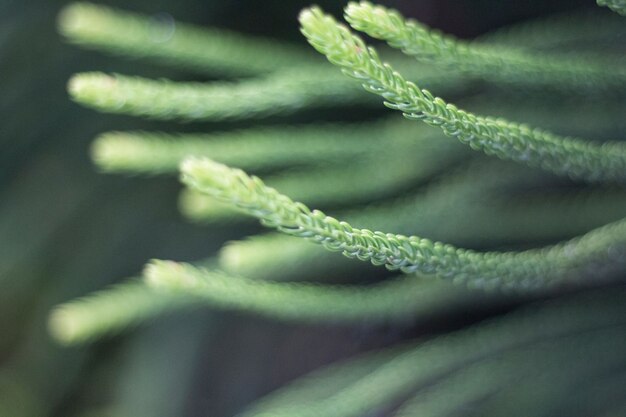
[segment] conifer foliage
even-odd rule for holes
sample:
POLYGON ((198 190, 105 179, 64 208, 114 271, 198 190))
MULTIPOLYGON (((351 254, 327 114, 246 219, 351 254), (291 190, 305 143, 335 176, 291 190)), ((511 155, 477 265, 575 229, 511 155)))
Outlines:
MULTIPOLYGON (((274 125, 208 133, 104 132, 92 144, 93 161, 102 172, 141 175, 179 175, 184 188, 179 204, 183 215, 201 224, 233 224, 256 218, 274 231, 227 243, 219 254, 193 263, 153 260, 146 267, 142 277, 63 304, 51 313, 50 331, 59 342, 71 344, 94 340, 165 313, 204 306, 245 312, 277 320, 348 325, 365 321, 397 326, 449 306, 495 301, 511 294, 527 304, 521 311, 425 342, 414 342, 370 353, 315 371, 250 406, 242 416, 358 417, 383 409, 396 416, 501 415, 611 415, 625 411, 619 387, 625 379, 626 297, 622 283, 626 261, 626 147, 623 114, 626 91, 626 65, 612 54, 577 50, 558 53, 559 45, 583 40, 607 46, 575 16, 565 16, 504 29, 470 42, 451 37, 387 8, 361 1, 345 7, 346 26, 315 6, 301 12, 299 19, 303 36, 330 64, 309 50, 281 42, 177 23, 174 27, 141 16, 87 3, 72 4, 59 15, 60 33, 75 45, 127 57, 139 58, 229 80, 205 82, 178 82, 96 72, 77 74, 67 84, 72 100, 99 111, 166 120, 217 122, 271 118, 274 125), (322 122, 295 126, 284 122, 287 116, 310 108, 344 108, 355 105, 383 110, 382 104, 392 110, 359 122, 322 122), (379 282, 367 285, 360 278, 374 271, 361 260, 394 272, 379 282), (388 47, 369 47, 356 31, 386 42, 388 47), (350 277, 342 285, 323 282, 333 272, 350 277), (574 397, 587 399, 584 409, 571 409, 574 397), (572 112, 569 98, 586 104, 572 112), (458 107, 436 95, 455 97, 458 107), (584 294, 566 295, 574 289, 584 294)), ((620 24, 599 25, 603 38, 616 39, 626 31, 620 24)), ((624 2, 598 0, 598 4, 624 15, 624 2)))

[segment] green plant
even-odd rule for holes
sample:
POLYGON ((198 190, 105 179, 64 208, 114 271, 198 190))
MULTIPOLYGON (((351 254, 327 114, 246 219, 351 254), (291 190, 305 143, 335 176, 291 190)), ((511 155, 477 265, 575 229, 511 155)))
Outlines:
MULTIPOLYGON (((348 4, 345 20, 355 29, 387 42, 392 49, 381 50, 394 65, 384 63, 377 51, 317 7, 304 11, 299 19, 308 42, 357 83, 291 46, 179 25, 174 32, 169 25, 87 4, 72 5, 61 14, 61 32, 76 44, 151 59, 205 73, 251 76, 238 82, 180 83, 98 73, 77 74, 67 87, 74 100, 102 111, 162 119, 223 121, 291 114, 303 108, 378 104, 359 85, 411 120, 367 121, 359 125, 338 124, 250 129, 226 133, 173 135, 138 132, 107 132, 94 141, 93 160, 103 171, 142 174, 166 174, 179 171, 187 189, 181 196, 182 213, 201 222, 240 221, 246 213, 287 236, 270 233, 227 245, 217 257, 192 264, 153 260, 144 270, 144 281, 132 281, 60 306, 51 316, 51 331, 61 342, 72 343, 93 339, 161 313, 199 305, 248 311, 281 319, 315 322, 401 321, 431 312, 440 306, 500 297, 501 290, 511 290, 523 300, 566 292, 567 286, 584 287, 623 269, 626 231, 624 192, 619 187, 601 188, 600 181, 620 185, 626 177, 626 148, 621 141, 598 143, 462 110, 406 79, 413 79, 439 93, 465 95, 464 104, 478 112, 507 112, 517 119, 534 113, 520 104, 497 102, 501 90, 532 95, 543 110, 533 116, 540 124, 548 111, 558 131, 573 126, 566 104, 558 107, 551 100, 572 96, 592 101, 584 125, 619 131, 620 102, 626 93, 626 70, 609 58, 581 54, 549 55, 533 50, 533 31, 516 30, 467 43, 442 35, 391 10, 364 2, 348 4), (284 282, 344 270, 357 271, 358 266, 311 244, 405 273, 374 285, 340 285, 284 282), (571 239, 539 249, 513 250, 516 245, 567 237, 571 239), (356 226, 307 207, 304 203, 324 206, 356 226), (258 178, 222 164, 226 163, 266 175, 271 188, 258 178), (603 120, 607 112, 591 110, 604 105, 618 116, 603 120), (557 220, 568 209, 574 211, 565 223, 557 220), (483 87, 483 95, 471 95, 473 85, 483 87), (437 240, 476 247, 466 250, 437 240), (496 162, 467 148, 504 160, 496 162), (480 252, 480 246, 505 248, 480 252), (408 235, 415 231, 433 240, 408 235), (466 282, 468 289, 450 284, 466 282)), ((578 387, 572 381, 601 378, 611 369, 623 367, 624 293, 620 288, 613 294, 594 294, 519 313, 479 327, 414 346, 395 348, 328 368, 302 380, 254 405, 244 416, 356 416, 406 400, 397 415, 444 415, 466 404, 481 403, 480 416, 560 410, 562 397, 578 387), (545 397, 537 401, 533 383, 544 384, 545 397), (563 363, 592 359, 563 371, 563 363), (520 390, 502 389, 511 379, 520 390), (420 387, 435 380, 429 392, 420 387), (531 359, 536 366, 524 370, 531 359)), ((553 43, 572 38, 567 21, 548 25, 553 43)))
POLYGON ((626 15, 626 4, 624 1, 620 0, 597 0, 598 5, 608 7, 614 11, 622 15, 626 15))

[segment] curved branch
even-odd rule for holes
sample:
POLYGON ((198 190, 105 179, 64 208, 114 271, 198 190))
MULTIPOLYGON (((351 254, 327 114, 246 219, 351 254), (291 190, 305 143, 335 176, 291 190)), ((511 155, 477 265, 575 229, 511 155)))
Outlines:
POLYGON ((303 11, 300 17, 303 33, 314 47, 348 75, 360 81, 366 90, 384 97, 386 106, 400 111, 408 118, 423 121, 431 125, 440 127, 446 135, 454 137, 473 148, 498 157, 526 163, 560 174, 592 181, 607 180, 626 181, 626 145, 621 142, 611 142, 600 145, 578 139, 562 137, 548 132, 504 120, 478 116, 460 109, 431 94, 428 90, 421 89, 414 83, 407 81, 388 64, 383 64, 374 49, 366 47, 363 41, 318 8, 303 11))
POLYGON ((569 277, 579 269, 600 262, 623 262, 622 248, 626 243, 626 219, 608 225, 594 230, 581 237, 554 246, 520 252, 476 252, 414 236, 395 235, 354 228, 345 222, 341 222, 317 210, 313 211, 301 203, 296 202, 268 187, 258 177, 250 177, 241 170, 233 169, 207 159, 191 159, 186 160, 181 166, 182 181, 190 187, 224 201, 229 201, 252 216, 259 218, 264 225, 275 228, 284 233, 309 239, 333 251, 340 251, 345 255, 406 272, 430 273, 457 281, 466 281, 473 286, 491 288, 500 286, 505 288, 528 289, 550 285, 569 277))

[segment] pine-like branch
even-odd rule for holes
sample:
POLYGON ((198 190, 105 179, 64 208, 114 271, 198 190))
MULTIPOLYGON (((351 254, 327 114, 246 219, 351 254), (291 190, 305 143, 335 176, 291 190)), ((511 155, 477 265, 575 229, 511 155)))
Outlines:
POLYGON ((554 134, 503 120, 477 116, 459 109, 405 79, 390 66, 382 63, 374 49, 368 48, 360 38, 354 35, 344 26, 339 24, 331 17, 314 8, 303 12, 300 17, 303 33, 314 47, 348 75, 359 80, 366 90, 384 97, 386 106, 400 111, 409 118, 423 121, 431 125, 440 127, 447 135, 455 137, 472 148, 502 158, 522 162, 560 174, 592 181, 606 180, 626 181, 626 146, 618 141, 600 145, 578 139, 561 137, 554 134))
POLYGON ((69 83, 68 90, 72 98, 83 105, 105 112, 127 114, 157 119, 208 120, 216 121, 260 118, 278 114, 288 114, 304 108, 320 106, 320 107, 351 103, 355 101, 364 101, 358 91, 335 75, 319 73, 312 83, 310 74, 305 69, 296 71, 282 71, 278 74, 252 80, 236 82, 190 83, 177 83, 165 80, 151 80, 143 78, 99 73, 82 73, 73 76, 69 83))
POLYGON ((520 252, 476 252, 414 236, 396 235, 355 228, 317 211, 312 211, 301 203, 297 203, 267 186, 257 177, 250 177, 243 172, 206 159, 192 159, 185 160, 181 169, 183 182, 188 186, 224 201, 230 201, 250 215, 260 218, 263 224, 288 234, 305 238, 318 243, 332 251, 340 251, 347 256, 369 261, 376 265, 384 265, 389 269, 399 269, 407 273, 414 272, 430 273, 459 282, 467 281, 469 285, 486 288, 501 287, 505 288, 530 289, 554 284, 566 278, 572 279, 576 273, 593 265, 620 262, 617 248, 626 244, 626 220, 622 220, 597 229, 583 236, 555 246, 520 252))
MULTIPOLYGON (((471 245, 483 247, 523 244, 533 241, 542 242, 569 238, 622 218, 626 210, 626 193, 621 189, 587 190, 576 192, 508 198, 499 195, 499 190, 515 188, 520 178, 529 178, 526 171, 516 178, 513 172, 507 173, 505 169, 495 167, 480 174, 471 169, 462 171, 416 195, 361 209, 337 212, 337 216, 355 226, 376 230, 385 230, 395 233, 416 233, 459 245, 471 245), (506 180, 499 185, 489 181, 496 178, 506 180)), ((219 255, 220 265, 225 271, 255 278, 291 279, 315 271, 322 275, 359 269, 359 263, 352 262, 311 242, 280 233, 268 233, 230 242, 223 247, 219 255)))
MULTIPOLYGON (((532 184, 537 174, 515 165, 506 165, 499 161, 478 161, 452 171, 439 180, 432 183, 425 190, 393 200, 358 208, 337 212, 338 216, 357 227, 379 230, 387 230, 393 233, 424 233, 437 236, 443 239, 470 243, 494 232, 510 237, 508 229, 503 229, 501 224, 507 221, 495 222, 502 214, 487 211, 487 207, 499 203, 494 194, 501 188, 514 188, 522 184, 532 184)), ((304 275, 309 271, 318 271, 322 275, 352 270, 359 265, 306 240, 279 233, 266 233, 227 243, 220 252, 219 259, 220 266, 228 272, 261 279, 289 279, 304 275)), ((536 228, 543 231, 550 229, 542 224, 536 228)), ((191 191, 202 196, 200 191, 191 191)))
POLYGON ((304 65, 315 61, 312 56, 297 47, 280 43, 279 41, 247 36, 221 29, 197 27, 167 19, 150 18, 137 14, 115 10, 104 6, 81 2, 72 4, 63 9, 59 16, 59 31, 71 42, 88 48, 102 50, 135 58, 144 58, 209 74, 222 73, 234 75, 254 75, 273 71, 297 64, 304 65))
POLYGON ((172 173, 177 172, 181 161, 187 156, 205 156, 224 163, 254 170, 278 168, 306 164, 318 164, 320 159, 327 161, 336 161, 361 157, 377 150, 383 150, 383 146, 375 141, 382 133, 380 126, 369 126, 372 136, 364 128, 318 127, 302 127, 264 128, 218 134, 190 134, 174 135, 162 133, 128 132, 111 132, 98 136, 92 146, 92 158, 99 168, 108 172, 144 173, 149 174, 172 173))
POLYGON ((447 65, 481 77, 487 80, 517 85, 535 85, 540 88, 556 89, 561 88, 585 95, 613 93, 617 88, 623 90, 626 83, 626 68, 610 65, 595 60, 574 59, 563 57, 534 54, 520 50, 510 46, 502 47, 491 45, 471 44, 437 32, 416 21, 410 19, 406 20, 397 11, 380 6, 375 6, 368 2, 351 2, 345 9, 345 18, 354 29, 364 32, 373 37, 387 42, 391 47, 399 49, 406 54, 424 61, 447 65))
MULTIPOLYGON (((357 163, 290 172, 267 177, 267 183, 284 194, 292 196, 299 201, 321 207, 354 205, 395 195, 415 184, 427 179, 439 170, 439 166, 449 164, 461 159, 459 154, 441 153, 442 159, 410 158, 399 152, 395 155, 364 158, 357 163)), ((181 197, 181 211, 195 221, 211 222, 236 219, 244 213, 209 196, 188 189, 181 197)), ((424 156, 438 156, 436 152, 424 153, 424 156)))
MULTIPOLYGON (((604 217, 623 217, 624 195, 601 194, 589 204, 551 194, 532 206, 495 196, 504 187, 533 184, 539 175, 487 161, 480 177, 455 178, 417 198, 411 197, 344 213, 353 225, 404 233, 399 236, 351 226, 292 200, 321 205, 338 205, 394 196, 405 188, 464 157, 449 141, 434 140, 425 147, 412 131, 395 131, 397 141, 366 125, 361 131, 341 132, 341 139, 320 131, 266 129, 233 134, 177 137, 158 134, 114 133, 96 140, 93 157, 104 170, 155 173, 172 171, 185 156, 207 156, 225 163, 262 170, 302 164, 314 169, 284 173, 269 181, 281 194, 258 179, 206 159, 190 158, 182 166, 183 180, 198 203, 216 199, 283 232, 228 245, 220 256, 228 271, 163 261, 150 262, 145 272, 146 284, 133 281, 61 306, 51 316, 50 327, 57 338, 66 344, 87 341, 166 312, 201 304, 288 320, 336 322, 405 320, 441 307, 488 297, 444 282, 425 282, 415 276, 403 276, 372 286, 338 286, 258 281, 257 273, 276 280, 293 271, 321 274, 338 266, 324 248, 401 271, 431 274, 483 288, 540 289, 567 280, 600 278, 605 268, 623 267, 626 242, 626 218, 559 245, 520 252, 477 252, 409 235, 412 227, 443 234, 443 241, 466 240, 475 248, 492 239, 509 245, 588 227, 604 217), (237 267, 251 276, 230 275, 237 267)), ((399 415, 442 415, 500 393, 484 415, 515 415, 502 410, 514 409, 537 415, 563 397, 572 384, 591 375, 623 365, 625 311, 623 289, 611 289, 614 293, 523 312, 424 344, 384 351, 318 372, 252 406, 242 417, 356 417, 413 395, 416 389, 436 381, 430 393, 421 392, 401 409, 399 415), (534 370, 528 363, 541 370, 540 377, 517 385, 534 370), (542 394, 534 399, 531 385, 542 394)), ((529 50, 541 44, 538 32, 464 42, 438 33, 393 11, 363 3, 348 6, 347 17, 354 27, 380 38, 411 55, 448 66, 448 72, 419 65, 404 67, 406 79, 378 58, 376 52, 316 8, 301 15, 304 34, 328 59, 408 118, 422 120, 476 150, 587 181, 626 181, 626 145, 614 141, 603 145, 549 133, 501 119, 481 117, 458 109, 406 80, 414 78, 445 93, 457 90, 475 76, 525 90, 532 85, 539 94, 558 92, 585 99, 600 94, 623 96, 626 70, 598 60, 536 54, 529 50)), ((236 120, 288 114, 304 108, 329 107, 353 103, 373 104, 360 89, 291 47, 215 30, 205 30, 168 21, 159 22, 83 3, 68 7, 59 19, 62 30, 73 43, 201 71, 263 76, 234 83, 178 83, 100 74, 80 74, 70 81, 70 94, 79 102, 104 111, 166 119, 201 120, 236 120)), ((610 131, 621 123, 619 107, 611 108, 619 118, 609 126, 578 108, 577 119, 565 127, 591 129, 591 118, 610 131)), ((566 24, 551 42, 567 42, 588 36, 566 24)), ((624 377, 596 384, 594 394, 624 383, 624 377)), ((621 14, 624 0, 597 0, 621 14)), ((598 39, 619 31, 607 25, 596 32, 598 39)), ((524 120, 527 114, 517 110, 512 118, 524 120)), ((201 215, 216 215, 206 207, 201 215)))
MULTIPOLYGON (((181 161, 187 156, 205 156, 223 163, 253 170, 265 170, 302 165, 319 165, 322 160, 324 164, 364 159, 377 155, 388 160, 400 154, 424 153, 436 158, 444 155, 446 151, 458 149, 453 141, 434 139, 435 134, 429 129, 425 129, 403 120, 388 121, 362 124, 340 124, 269 127, 210 134, 173 134, 141 132, 110 132, 100 135, 92 144, 92 157, 97 166, 106 172, 120 172, 153 174, 177 172, 181 161)), ((425 158, 416 158, 415 164, 419 164, 425 158)))
POLYGON ((479 296, 475 293, 452 286, 448 283, 424 281, 416 277, 403 276, 370 286, 339 286, 304 283, 281 283, 235 276, 218 271, 170 261, 154 261, 145 268, 144 275, 147 283, 153 288, 163 290, 164 294, 180 295, 195 299, 201 298, 202 302, 213 307, 250 312, 277 319, 311 322, 330 322, 341 323, 357 321, 382 322, 402 320, 431 312, 440 307, 453 305, 479 296))
MULTIPOLYGON (((302 202, 320 207, 345 207, 396 196, 414 186, 422 183, 441 171, 442 167, 449 167, 463 159, 466 155, 462 147, 448 147, 446 141, 437 141, 432 144, 445 145, 438 148, 436 146, 420 150, 417 157, 411 157, 412 153, 406 153, 402 150, 381 152, 378 157, 368 156, 356 162, 304 170, 294 170, 266 177, 266 182, 273 188, 302 202)), ((181 195, 180 204, 181 212, 192 220, 205 222, 232 221, 242 217, 246 218, 241 211, 202 193, 187 189, 181 195)))
POLYGON ((49 323, 50 332, 56 340, 64 344, 74 344, 87 342, 108 335, 117 333, 127 328, 168 312, 192 307, 198 304, 198 298, 191 296, 182 296, 175 294, 155 291, 136 278, 129 281, 61 305, 55 308, 50 316, 49 323))
MULTIPOLYGON (((358 87, 336 72, 322 65, 314 65, 308 67, 284 69, 263 77, 235 82, 191 83, 149 79, 119 75, 109 75, 97 72, 76 74, 69 80, 68 91, 72 99, 86 106, 105 112, 127 114, 165 120, 175 119, 190 120, 235 120, 261 118, 276 115, 287 115, 306 108, 327 108, 356 103, 372 105, 376 103, 358 87)), ((419 74, 423 84, 430 87, 452 91, 460 88, 462 79, 451 70, 445 75, 433 68, 404 62, 400 65, 411 69, 406 74, 419 74)))

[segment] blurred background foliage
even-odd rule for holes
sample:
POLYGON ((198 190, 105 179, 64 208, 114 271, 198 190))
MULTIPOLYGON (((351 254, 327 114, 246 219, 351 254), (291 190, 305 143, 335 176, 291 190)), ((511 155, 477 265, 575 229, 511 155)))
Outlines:
MULTIPOLYGON (((326 363, 406 339, 441 334, 519 307, 520 299, 502 298, 469 308, 455 305, 401 326, 363 324, 356 326, 286 324, 242 314, 200 310, 168 317, 99 343, 63 349, 51 340, 46 329, 47 314, 54 305, 101 288, 140 271, 148 258, 162 258, 192 261, 212 254, 226 241, 248 235, 259 229, 249 224, 200 227, 183 220, 177 209, 179 186, 175 178, 141 179, 98 174, 89 159, 91 139, 106 130, 218 131, 275 123, 358 120, 382 114, 383 109, 349 107, 340 112, 328 110, 306 110, 290 116, 277 116, 259 121, 177 124, 92 112, 69 101, 65 84, 72 73, 95 70, 178 80, 207 80, 193 73, 139 61, 119 59, 67 45, 56 32, 56 15, 66 2, 42 0, 24 2, 0 1, 0 108, 4 117, 0 129, 0 351, 0 415, 14 417, 47 416, 231 416, 257 398, 326 363)), ((107 1, 111 5, 156 16, 291 41, 305 49, 310 49, 298 31, 297 14, 310 3, 302 1, 135 1, 107 1)), ((492 0, 470 1, 419 1, 381 1, 443 31, 470 38, 509 24, 554 13, 597 8, 593 2, 568 0, 509 2, 492 0)), ((340 16, 344 1, 317 1, 326 11, 340 16)))

